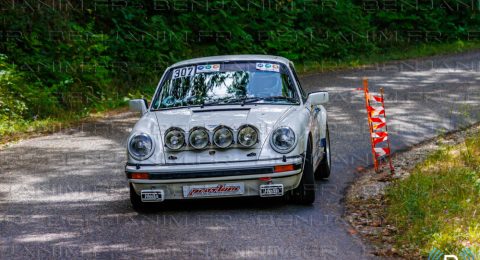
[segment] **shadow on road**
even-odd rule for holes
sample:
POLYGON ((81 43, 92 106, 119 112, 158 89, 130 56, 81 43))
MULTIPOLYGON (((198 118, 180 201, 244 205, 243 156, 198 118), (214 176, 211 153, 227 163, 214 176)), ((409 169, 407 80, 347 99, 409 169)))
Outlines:
POLYGON ((295 205, 278 200, 250 199, 230 199, 172 202, 161 205, 149 213, 137 213, 132 210, 128 197, 128 190, 124 172, 126 137, 139 116, 127 113, 85 124, 52 135, 24 141, 0 152, 0 259, 23 258, 207 258, 266 258, 349 259, 370 258, 368 248, 348 232, 349 227, 342 218, 343 208, 341 201, 346 187, 353 181, 356 167, 365 167, 372 164, 363 95, 354 89, 360 87, 362 76, 369 76, 372 90, 385 86, 387 115, 393 148, 397 151, 444 132, 478 121, 480 104, 478 66, 466 67, 461 64, 476 64, 480 58, 480 51, 471 54, 424 59, 413 65, 401 63, 370 69, 335 72, 305 77, 301 80, 307 90, 330 90, 331 101, 327 106, 332 141, 333 171, 329 181, 317 182, 317 200, 313 207, 295 205))

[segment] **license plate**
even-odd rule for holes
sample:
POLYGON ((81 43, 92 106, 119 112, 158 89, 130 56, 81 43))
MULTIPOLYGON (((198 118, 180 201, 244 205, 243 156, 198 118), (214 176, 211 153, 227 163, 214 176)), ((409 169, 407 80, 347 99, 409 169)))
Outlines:
POLYGON ((162 190, 142 190, 141 193, 141 198, 142 202, 162 202, 164 199, 164 191, 162 190))
POLYGON ((264 185, 260 185, 260 196, 263 197, 268 197, 283 196, 284 194, 284 189, 283 184, 266 184, 264 185))
POLYGON ((206 197, 229 196, 236 195, 240 195, 244 194, 244 183, 228 183, 224 184, 211 184, 201 185, 183 186, 183 194, 185 198, 206 197))

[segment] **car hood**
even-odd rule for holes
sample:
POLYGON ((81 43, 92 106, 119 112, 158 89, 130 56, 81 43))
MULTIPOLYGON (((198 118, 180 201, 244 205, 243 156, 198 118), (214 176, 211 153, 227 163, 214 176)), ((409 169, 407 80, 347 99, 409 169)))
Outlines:
POLYGON ((251 149, 241 149, 237 148, 221 149, 190 150, 178 152, 171 152, 163 148, 166 163, 193 163, 214 162, 237 161, 257 159, 260 155, 261 149, 268 139, 269 135, 278 122, 289 114, 296 110, 296 106, 282 105, 246 105, 244 106, 237 105, 233 106, 210 106, 202 108, 198 107, 166 110, 158 111, 154 112, 159 126, 162 145, 164 132, 171 127, 177 127, 182 129, 187 133, 192 127, 201 126, 211 130, 220 125, 224 125, 236 129, 242 125, 249 124, 258 128, 259 132, 259 145, 251 149))

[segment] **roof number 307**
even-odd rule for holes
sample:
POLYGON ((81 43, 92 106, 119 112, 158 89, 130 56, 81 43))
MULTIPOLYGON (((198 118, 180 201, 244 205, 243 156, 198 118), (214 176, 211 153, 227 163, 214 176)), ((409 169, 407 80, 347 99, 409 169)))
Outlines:
POLYGON ((186 67, 175 69, 173 70, 173 74, 172 79, 180 78, 185 77, 189 77, 194 75, 195 71, 195 66, 190 66, 192 67, 186 67))

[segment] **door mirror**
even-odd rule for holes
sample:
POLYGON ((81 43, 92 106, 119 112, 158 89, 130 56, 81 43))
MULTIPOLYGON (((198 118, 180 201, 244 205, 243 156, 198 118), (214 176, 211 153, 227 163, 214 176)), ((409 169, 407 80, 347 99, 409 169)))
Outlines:
POLYGON ((146 113, 147 111, 147 103, 145 99, 134 99, 129 101, 129 105, 130 111, 135 112, 140 112, 141 114, 142 115, 146 113))
POLYGON ((326 103, 329 101, 329 96, 328 92, 324 91, 319 91, 321 92, 314 92, 309 94, 308 97, 307 102, 308 102, 313 105, 318 105, 326 103))

